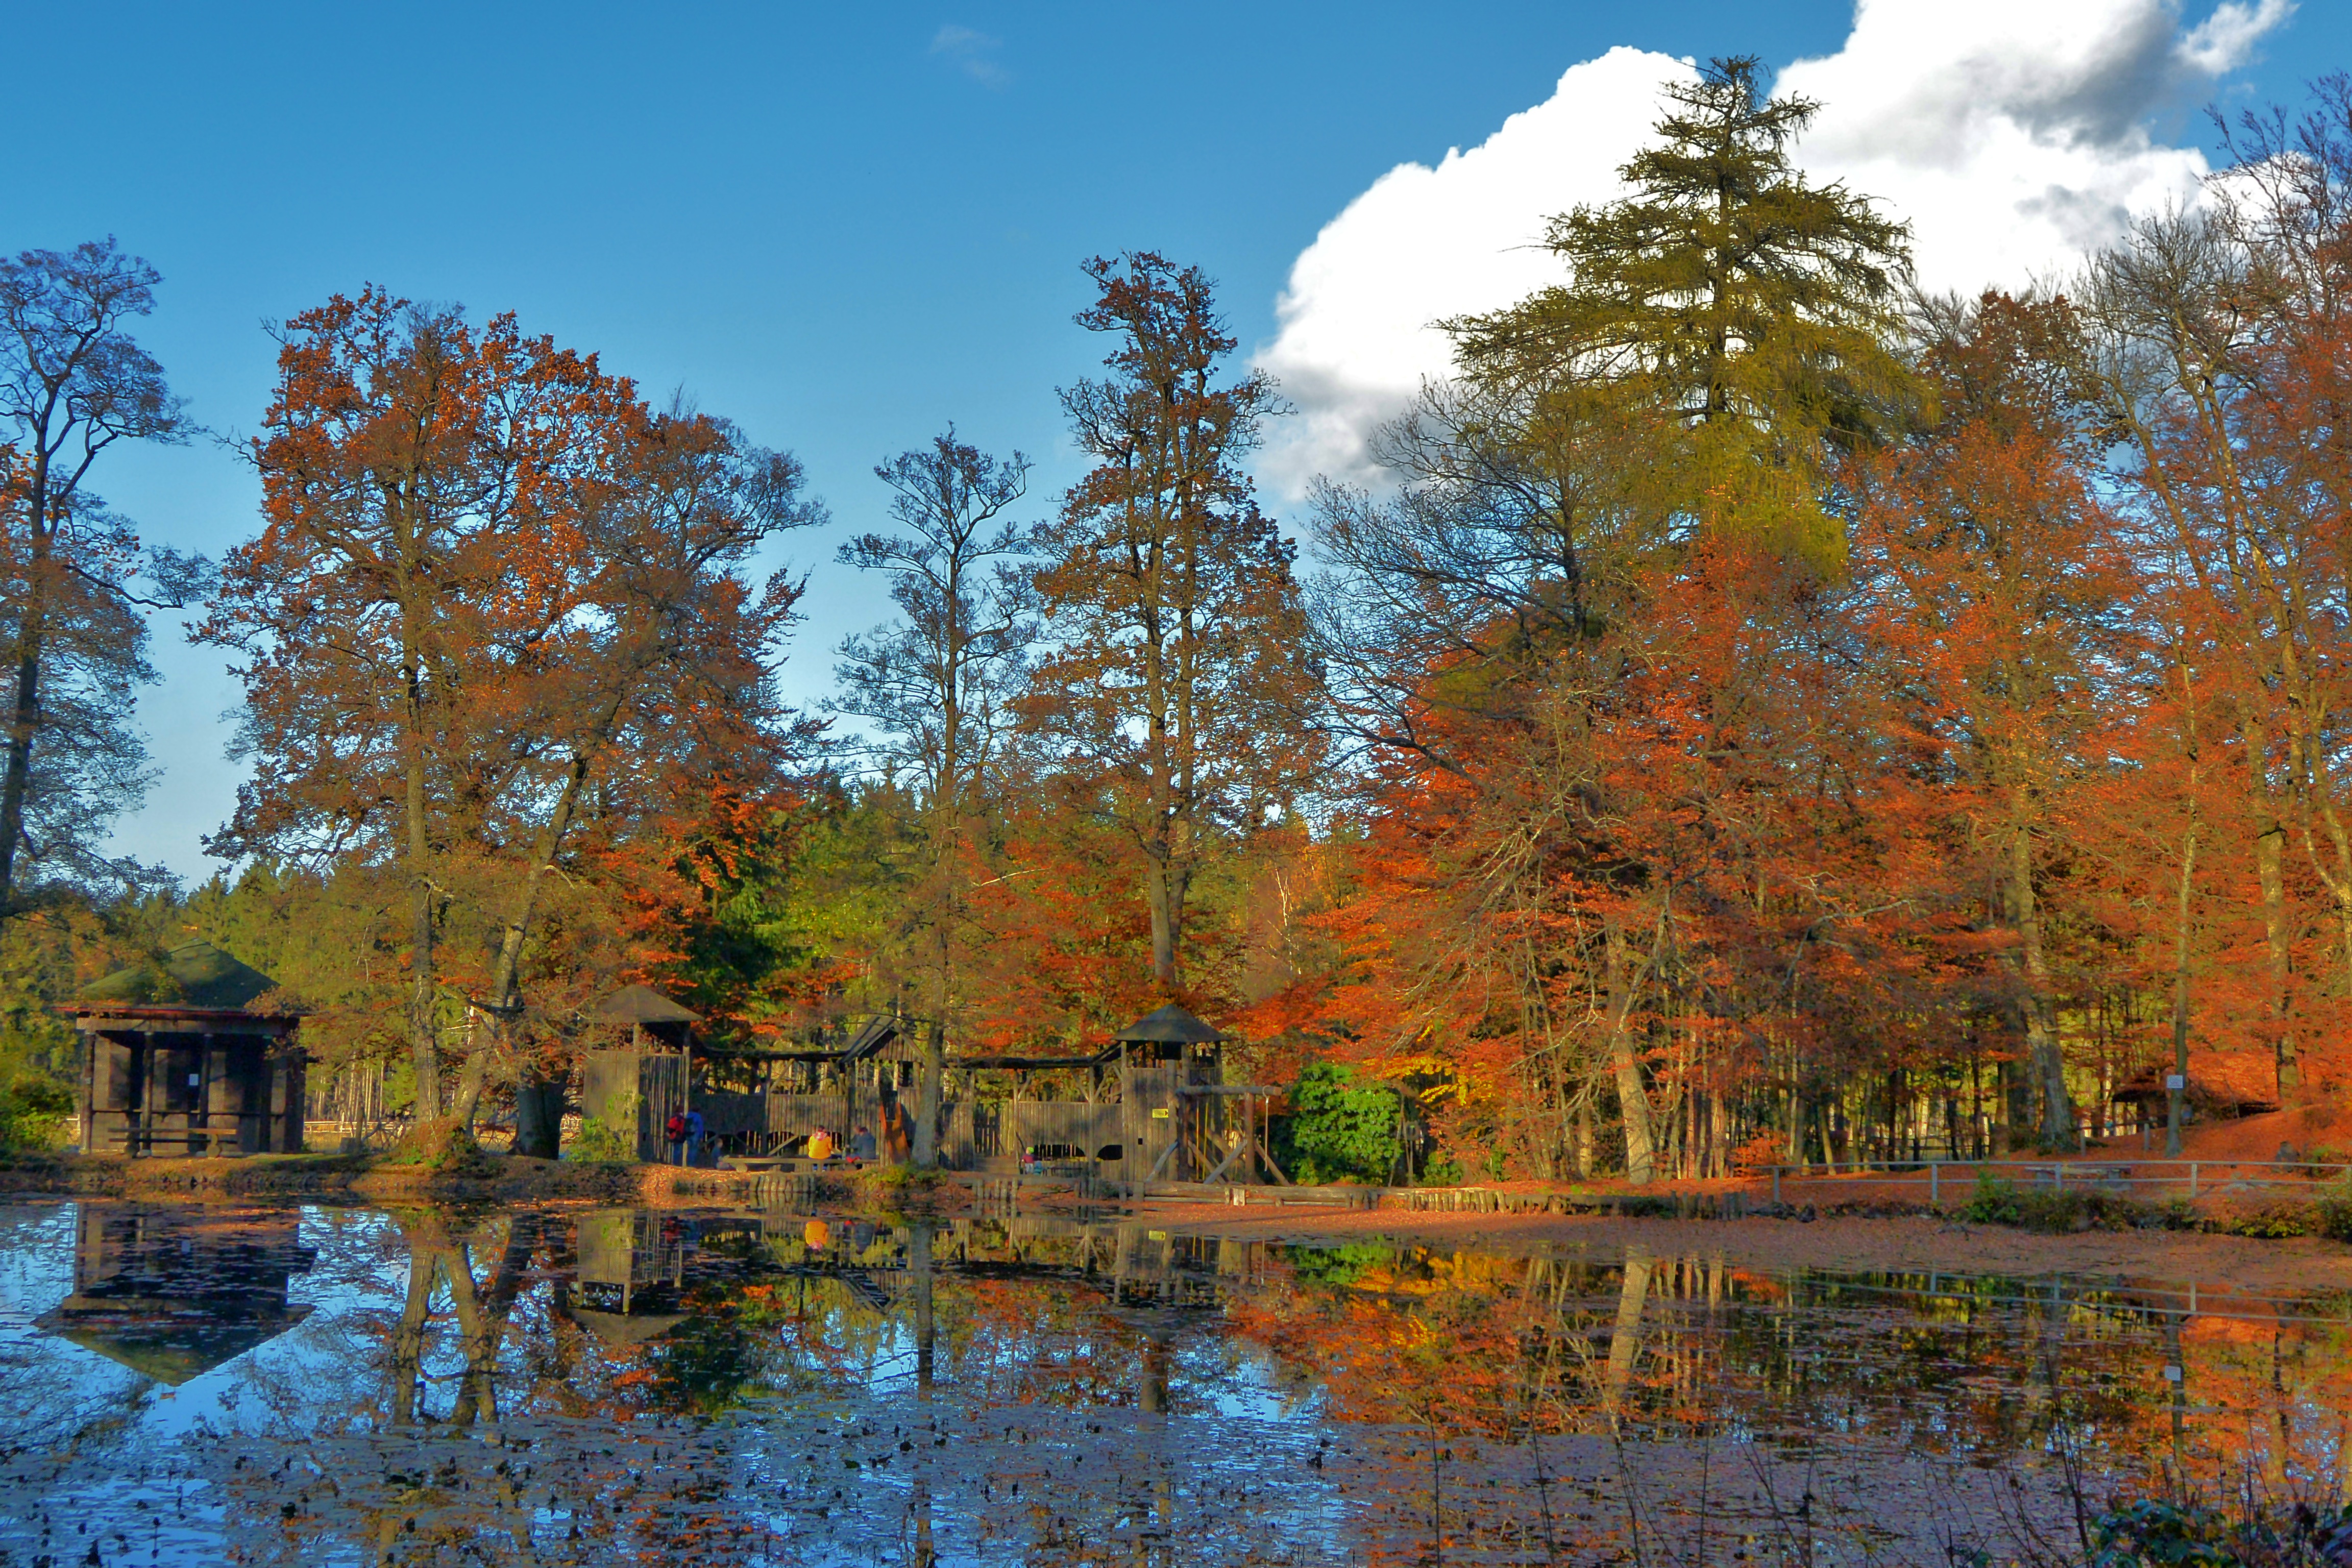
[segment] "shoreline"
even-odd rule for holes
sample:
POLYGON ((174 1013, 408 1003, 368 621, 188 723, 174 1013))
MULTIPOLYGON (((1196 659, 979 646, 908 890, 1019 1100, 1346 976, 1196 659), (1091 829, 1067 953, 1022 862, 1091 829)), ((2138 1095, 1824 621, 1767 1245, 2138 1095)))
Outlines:
MULTIPOLYGON (((1378 1242, 1402 1247, 1522 1248, 1568 1247, 1718 1257, 1727 1263, 1843 1271, 1958 1272, 2171 1282, 2276 1297, 2352 1291, 2352 1245, 2311 1235, 2252 1235, 2152 1226, 2042 1232, 2008 1225, 1967 1223, 1949 1206, 1858 1204, 1842 1211, 1738 1210, 1640 1215, 1571 1208, 1530 1192, 1468 1188, 1459 1207, 1408 1202, 1360 1205, 1205 1202, 1187 1195, 1093 1204, 1174 1232, 1299 1246, 1378 1242)), ((980 1184, 1006 1179, 958 1172, 935 1182, 883 1177, 883 1170, 793 1174, 663 1165, 591 1164, 499 1156, 481 1174, 457 1174, 371 1155, 305 1154, 174 1160, 71 1155, 22 1159, 0 1168, 0 1195, 21 1198, 79 1196, 172 1203, 303 1201, 378 1205, 582 1204, 668 1210, 772 1208, 784 1199, 852 1210, 962 1216, 980 1204, 980 1184)), ((1019 1210, 1063 1213, 1083 1202, 1073 1187, 1036 1178, 1021 1184, 1019 1210)), ((2232 1217, 2231 1205, 2217 1205, 2207 1215, 2219 1225, 2232 1217)))

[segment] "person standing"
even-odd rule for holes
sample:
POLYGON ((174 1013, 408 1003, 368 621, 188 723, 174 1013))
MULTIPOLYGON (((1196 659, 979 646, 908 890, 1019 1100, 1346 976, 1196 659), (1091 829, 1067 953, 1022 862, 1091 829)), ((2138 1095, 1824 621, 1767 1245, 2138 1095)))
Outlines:
POLYGON ((690 1110, 686 1113, 687 1164, 695 1165, 707 1163, 703 1151, 705 1137, 705 1124, 702 1113, 698 1110, 690 1110))
POLYGON ((685 1115, 674 1110, 664 1123, 664 1133, 669 1163, 684 1164, 688 1127, 685 1115))

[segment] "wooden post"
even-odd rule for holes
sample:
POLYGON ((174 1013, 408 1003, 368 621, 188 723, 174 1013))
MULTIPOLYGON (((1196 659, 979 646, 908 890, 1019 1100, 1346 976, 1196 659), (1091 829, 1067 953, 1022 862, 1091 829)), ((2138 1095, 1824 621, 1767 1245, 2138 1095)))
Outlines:
POLYGON ((146 1053, 146 1060, 141 1065, 143 1086, 137 1147, 131 1152, 143 1155, 152 1153, 152 1129, 159 1080, 158 1067, 163 1054, 154 1043, 154 1037, 142 1032, 141 1036, 146 1053))
POLYGON ((219 1058, 224 1054, 215 1043, 216 1037, 209 1032, 201 1035, 201 1084, 196 1109, 205 1133, 205 1147, 207 1152, 216 1152, 217 1144, 211 1136, 214 1126, 215 1102, 219 1093, 226 1065, 219 1058))

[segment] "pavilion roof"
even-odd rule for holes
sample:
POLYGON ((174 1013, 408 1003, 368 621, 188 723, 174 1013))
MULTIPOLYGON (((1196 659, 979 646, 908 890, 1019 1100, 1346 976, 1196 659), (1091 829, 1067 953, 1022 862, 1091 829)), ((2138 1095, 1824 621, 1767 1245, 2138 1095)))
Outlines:
POLYGON ((702 1016, 685 1007, 652 987, 643 984, 631 984, 614 993, 596 1005, 592 1016, 602 1021, 635 1024, 699 1023, 702 1016))
POLYGON ((1173 1044, 1213 1043, 1230 1037, 1179 1005, 1171 1003, 1122 1029, 1115 1037, 1118 1042, 1173 1044))
POLYGON ((132 1007, 232 1012, 242 1010, 278 984, 273 978, 246 964, 208 942, 197 938, 121 969, 84 987, 74 999, 79 1005, 109 1004, 132 1007))

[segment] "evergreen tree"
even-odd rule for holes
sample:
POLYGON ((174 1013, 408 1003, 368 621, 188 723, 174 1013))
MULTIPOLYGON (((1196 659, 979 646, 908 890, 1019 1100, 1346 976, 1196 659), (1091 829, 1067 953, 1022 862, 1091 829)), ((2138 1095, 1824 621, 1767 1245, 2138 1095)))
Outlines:
POLYGON ((1908 230, 1839 184, 1811 186, 1790 163, 1790 147, 1818 109, 1810 100, 1763 98, 1752 56, 1714 60, 1696 83, 1668 88, 1673 107, 1656 127, 1660 137, 1619 171, 1633 194, 1606 206, 1580 206, 1551 222, 1547 243, 1570 268, 1570 279, 1503 311, 1453 322, 1464 374, 1475 384, 1528 389, 1549 400, 1582 397, 1597 387, 1652 416, 1656 472, 1670 476, 1673 510, 1685 529, 1738 529, 1827 562, 1838 558, 1838 531, 1819 507, 1822 462, 1831 447, 1871 440, 1899 422, 1918 394, 1898 352, 1908 230))

